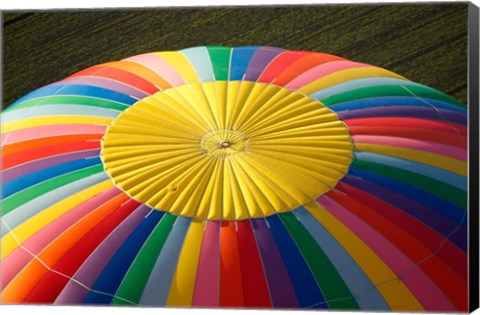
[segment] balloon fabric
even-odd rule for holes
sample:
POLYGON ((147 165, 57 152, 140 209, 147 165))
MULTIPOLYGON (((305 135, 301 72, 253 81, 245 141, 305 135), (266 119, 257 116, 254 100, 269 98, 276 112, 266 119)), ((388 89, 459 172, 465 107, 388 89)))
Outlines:
POLYGON ((444 93, 409 80, 388 70, 328 54, 259 46, 237 47, 206 46, 174 51, 149 53, 90 67, 59 81, 29 93, 2 111, 1 303, 10 304, 100 304, 181 307, 260 308, 307 308, 356 310, 463 312, 468 310, 467 183, 467 110, 465 105, 444 93))

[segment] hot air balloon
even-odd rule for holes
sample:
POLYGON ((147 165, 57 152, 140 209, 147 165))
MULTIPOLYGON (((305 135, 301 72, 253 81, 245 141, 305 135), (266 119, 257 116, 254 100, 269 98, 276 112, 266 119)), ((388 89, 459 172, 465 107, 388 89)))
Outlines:
POLYGON ((172 51, 148 53, 90 67, 26 95, 2 111, 1 303, 12 304, 100 304, 163 306, 170 307, 305 308, 361 310, 455 312, 468 310, 467 225, 467 114, 465 105, 439 91, 411 81, 388 70, 325 53, 289 50, 260 46, 232 47, 211 46, 172 51))

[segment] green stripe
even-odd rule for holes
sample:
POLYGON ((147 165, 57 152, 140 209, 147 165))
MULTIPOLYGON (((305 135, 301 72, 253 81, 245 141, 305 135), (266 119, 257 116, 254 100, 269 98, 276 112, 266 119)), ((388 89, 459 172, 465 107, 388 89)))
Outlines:
POLYGON ((231 48, 227 47, 213 46, 208 46, 207 49, 209 53, 211 60, 214 72, 215 78, 216 81, 223 80, 228 80, 230 61, 231 48))
POLYGON ((321 289, 330 308, 335 309, 358 309, 360 308, 352 294, 335 268, 328 258, 314 239, 297 218, 291 213, 281 213, 280 217, 290 233, 309 266, 317 281, 321 289))
POLYGON ((319 100, 327 106, 350 101, 368 98, 388 96, 413 96, 412 93, 416 96, 424 98, 428 98, 445 102, 464 108, 466 107, 464 104, 453 98, 441 92, 431 88, 423 86, 408 86, 406 89, 401 86, 394 86, 391 85, 387 86, 377 86, 358 89, 339 94, 319 100))
MULTIPOLYGON (((166 212, 143 246, 126 275, 117 291, 116 296, 138 304, 150 274, 170 232, 177 217, 166 212)), ((118 298, 114 298, 111 304, 120 305, 132 305, 124 300, 118 298)))
POLYGON ((100 164, 69 173, 46 181, 12 195, 2 201, 1 215, 5 215, 14 209, 44 194, 59 188, 63 186, 95 174, 103 171, 103 165, 100 164))
POLYGON ((4 112, 12 111, 18 109, 44 105, 52 105, 59 104, 68 106, 69 105, 84 105, 104 108, 118 110, 122 111, 129 107, 123 104, 118 103, 102 99, 90 97, 74 96, 62 96, 48 96, 34 99, 26 101, 12 107, 7 108, 4 112))
POLYGON ((467 204, 467 199, 466 192, 453 186, 429 177, 409 171, 368 161, 354 159, 351 165, 355 167, 397 180, 429 193, 454 204, 462 208, 466 208, 467 204))

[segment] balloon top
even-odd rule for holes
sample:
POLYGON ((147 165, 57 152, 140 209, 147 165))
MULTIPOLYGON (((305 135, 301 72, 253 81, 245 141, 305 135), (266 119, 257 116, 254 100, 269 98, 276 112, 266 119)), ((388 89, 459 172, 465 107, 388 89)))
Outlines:
POLYGON ((107 129, 102 144, 102 157, 106 170, 117 186, 139 201, 153 208, 188 217, 226 220, 233 219, 238 220, 263 217, 293 210, 316 199, 333 188, 348 170, 353 157, 353 145, 348 130, 335 113, 320 102, 294 91, 265 83, 242 81, 217 81, 182 86, 162 91, 138 101, 118 116, 107 129), (167 187, 173 184, 178 188, 173 194, 167 187))

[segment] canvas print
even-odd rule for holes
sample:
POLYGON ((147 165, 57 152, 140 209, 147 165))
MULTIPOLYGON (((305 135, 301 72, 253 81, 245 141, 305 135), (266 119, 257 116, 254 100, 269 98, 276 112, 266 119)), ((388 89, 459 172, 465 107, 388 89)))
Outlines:
MULTIPOLYGON (((1 304, 99 305, 173 307, 315 309, 333 310, 463 312, 470 311, 469 282, 468 151, 469 108, 466 101, 466 24, 468 4, 453 5, 392 6, 405 13, 414 10, 433 17, 430 22, 464 20, 458 27, 459 52, 452 54, 465 59, 452 60, 447 54, 446 67, 458 65, 460 82, 445 78, 449 92, 409 79, 407 74, 375 63, 330 49, 290 48, 284 34, 275 41, 232 44, 208 41, 209 33, 202 34, 205 44, 147 51, 87 65, 18 97, 14 95, 2 112, 1 304)), ((135 13, 142 16, 154 13, 155 18, 196 14, 197 32, 210 25, 199 17, 218 19, 217 14, 281 11, 290 19, 304 7, 279 8, 154 10, 135 13)), ((86 13, 54 12, 8 15, 3 25, 21 28, 23 22, 37 18, 36 14, 56 17, 86 13)), ((395 21, 395 10, 388 6, 360 6, 361 10, 376 11, 395 21)), ((375 55, 368 42, 351 39, 345 45, 375 55)), ((317 6, 311 10, 339 10, 361 20, 349 6, 317 6)), ((449 41, 416 54, 426 54, 451 47, 449 41)), ((415 68, 413 54, 397 64, 415 68)), ((420 27, 431 27, 426 21, 420 27)))

